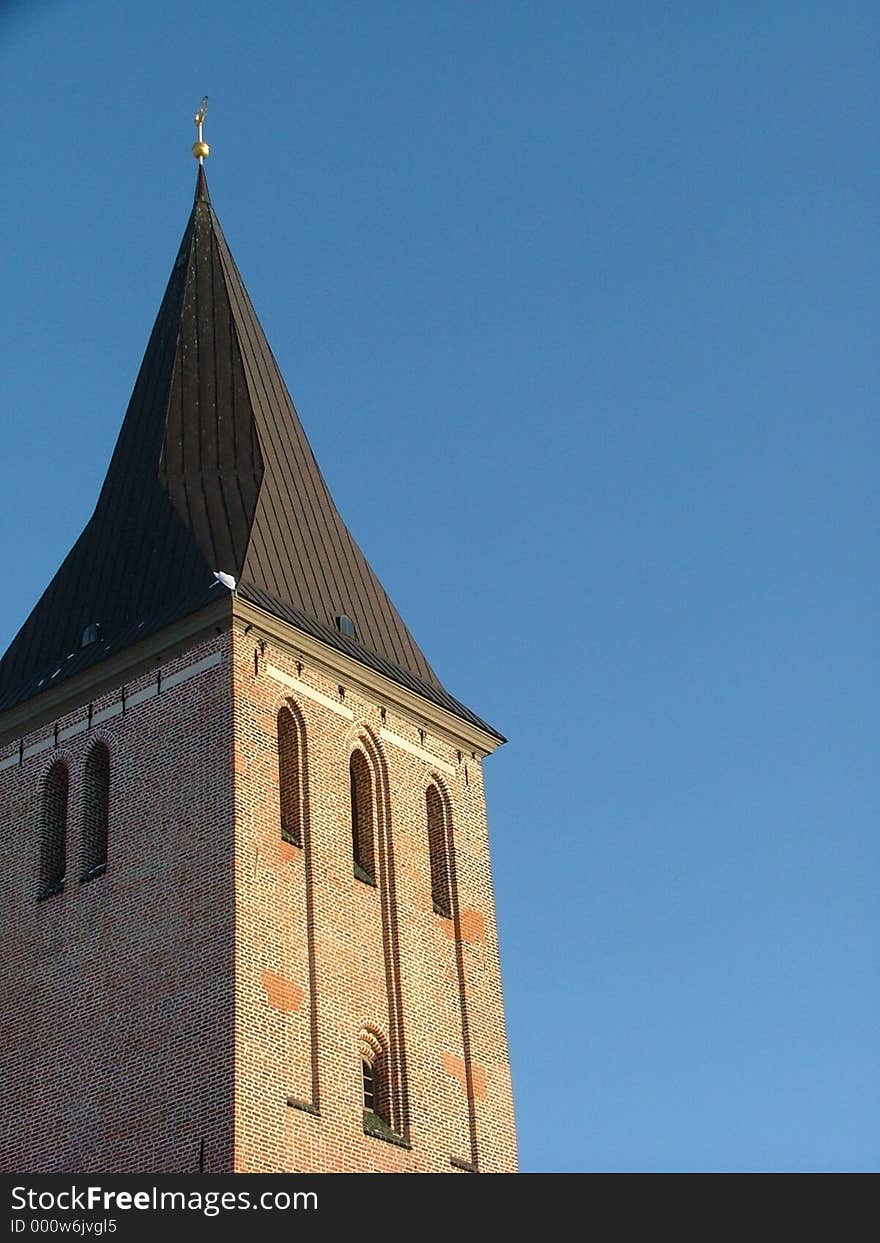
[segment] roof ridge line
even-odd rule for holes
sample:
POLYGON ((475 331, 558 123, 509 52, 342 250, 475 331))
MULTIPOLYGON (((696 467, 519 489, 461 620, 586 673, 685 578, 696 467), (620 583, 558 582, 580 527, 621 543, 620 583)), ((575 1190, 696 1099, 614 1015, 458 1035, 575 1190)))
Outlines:
MULTIPOLYGON (((263 466, 264 476, 266 468, 264 451, 259 432, 259 427, 254 411, 254 400, 248 365, 242 348, 240 327, 233 298, 230 290, 223 250, 218 241, 217 248, 220 274, 230 311, 230 322, 241 362, 251 409, 251 419, 263 466)), ((256 526, 256 508, 251 522, 240 565, 235 571, 240 578, 243 573, 254 538, 256 526)), ((210 199, 207 204, 211 220, 212 232, 212 240, 217 242, 217 233, 223 241, 228 252, 228 245, 210 199)), ((239 273, 239 283, 244 286, 239 273)))

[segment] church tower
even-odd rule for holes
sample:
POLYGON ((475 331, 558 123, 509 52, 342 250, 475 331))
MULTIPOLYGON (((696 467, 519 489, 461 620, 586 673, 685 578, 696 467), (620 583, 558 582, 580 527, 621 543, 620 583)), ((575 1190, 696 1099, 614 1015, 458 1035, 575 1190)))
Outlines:
POLYGON ((194 203, 93 516, 0 662, 0 1050, 0 1169, 6 1172, 490 1172, 516 1169, 516 1147, 481 765, 504 738, 444 689, 337 512, 214 213, 202 164, 207 151, 200 132, 194 203))

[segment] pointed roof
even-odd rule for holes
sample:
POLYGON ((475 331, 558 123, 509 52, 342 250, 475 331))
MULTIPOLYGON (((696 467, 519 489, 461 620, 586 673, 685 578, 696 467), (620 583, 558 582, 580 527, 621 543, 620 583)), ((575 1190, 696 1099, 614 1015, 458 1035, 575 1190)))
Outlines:
POLYGON ((0 663, 0 710, 6 709, 124 646, 207 605, 225 590, 215 579, 216 570, 235 577, 240 595, 476 724, 489 728, 443 690, 436 676, 341 519, 328 490, 211 205, 204 169, 199 166, 193 207, 152 332, 94 514, 0 663), (83 630, 97 622, 101 642, 81 648, 83 630), (342 614, 354 621, 356 639, 340 634, 335 621, 342 614))

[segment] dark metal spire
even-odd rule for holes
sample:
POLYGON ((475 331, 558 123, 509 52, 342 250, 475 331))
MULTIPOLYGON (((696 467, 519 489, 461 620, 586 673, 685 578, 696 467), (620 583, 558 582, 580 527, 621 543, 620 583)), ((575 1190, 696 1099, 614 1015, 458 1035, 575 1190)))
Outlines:
POLYGON ((203 203, 210 204, 210 197, 205 173, 202 162, 200 161, 198 170, 194 198, 194 203, 203 203))
POLYGON ((343 522, 333 502, 211 206, 201 159, 192 211, 145 354, 94 515, 0 663, 0 710, 39 692, 58 667, 54 682, 129 642, 190 613, 217 597, 217 570, 236 579, 240 594, 469 719, 479 720, 447 695, 343 522), (82 634, 96 623, 102 639, 91 654, 82 649, 82 634), (354 622, 355 638, 339 633, 337 618, 343 615, 354 622))

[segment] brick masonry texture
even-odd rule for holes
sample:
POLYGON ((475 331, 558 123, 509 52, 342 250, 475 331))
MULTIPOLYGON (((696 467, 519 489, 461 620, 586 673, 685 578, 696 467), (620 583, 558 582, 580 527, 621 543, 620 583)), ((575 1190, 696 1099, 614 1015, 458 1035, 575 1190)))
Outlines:
MULTIPOLYGON (((516 1147, 481 765, 466 746, 419 724, 297 653, 296 640, 265 645, 236 622, 163 667, 161 682, 217 653, 221 662, 79 732, 64 729, 86 720, 83 707, 57 722, 62 741, 13 765, 18 743, 0 749, 0 871, 4 917, 0 985, 6 1003, 0 1017, 0 1169, 6 1171, 129 1172, 273 1172, 514 1170, 516 1147), (112 761, 108 873, 82 884, 78 881, 84 765, 97 738, 107 743, 112 761), (71 770, 67 881, 63 893, 37 902, 42 782, 59 756, 71 770), (276 718, 289 706, 301 732, 302 845, 281 841, 276 718), (373 786, 376 886, 353 876, 348 759, 358 747, 368 762, 373 786), (442 795, 451 845, 452 919, 433 911, 425 799, 430 783, 442 795), (360 1049, 387 1047, 394 1132, 386 1140, 364 1132, 360 1049), (436 766, 412 751, 436 755, 436 766)), ((152 683, 147 675, 125 688, 127 703, 152 683)), ((93 719, 120 698, 116 692, 92 704, 93 719)), ((55 732, 50 724, 24 739, 25 748, 55 732)))
MULTIPOLYGON (((229 634, 199 645, 162 670, 169 676, 218 651, 222 663, 66 739, 0 772, 0 876, 3 927, 0 951, 0 1168, 5 1172, 185 1172, 228 1169, 232 1160, 233 1102, 233 850, 231 644, 229 634), (79 882, 84 768, 91 748, 98 738, 108 745, 111 763, 109 855, 107 873, 83 884, 79 882), (60 757, 69 765, 70 777, 66 884, 62 893, 37 902, 42 784, 49 769, 60 757)), ((60 731, 87 720, 86 705, 58 721, 60 731)), ((121 698, 116 691, 91 705, 93 720, 121 698)), ((146 675, 125 687, 128 704, 152 681, 146 675)), ((47 736, 44 725, 24 745, 47 736)), ((11 745, 0 752, 1 760, 17 750, 11 745)))

